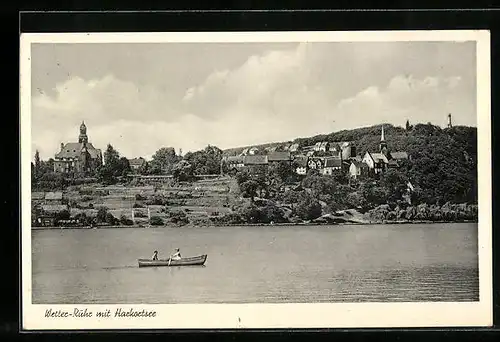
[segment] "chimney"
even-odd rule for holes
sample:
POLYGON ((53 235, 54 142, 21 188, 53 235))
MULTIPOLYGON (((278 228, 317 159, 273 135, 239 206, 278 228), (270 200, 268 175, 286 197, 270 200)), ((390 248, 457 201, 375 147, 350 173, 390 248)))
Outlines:
POLYGON ((61 151, 62 151, 64 147, 64 143, 61 142, 60 147, 61 151))

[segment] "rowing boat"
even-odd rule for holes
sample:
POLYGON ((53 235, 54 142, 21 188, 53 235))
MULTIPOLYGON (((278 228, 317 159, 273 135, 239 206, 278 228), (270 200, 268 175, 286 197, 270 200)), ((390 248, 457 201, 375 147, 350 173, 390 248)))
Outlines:
POLYGON ((164 259, 153 260, 151 259, 138 259, 139 267, 148 267, 171 266, 200 266, 204 264, 207 258, 207 255, 201 255, 201 256, 182 258, 180 260, 164 259))

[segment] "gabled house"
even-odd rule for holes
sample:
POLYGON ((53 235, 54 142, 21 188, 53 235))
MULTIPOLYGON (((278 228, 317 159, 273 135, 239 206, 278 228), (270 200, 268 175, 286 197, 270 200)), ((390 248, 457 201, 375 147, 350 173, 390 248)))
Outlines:
POLYGON ((357 178, 363 175, 366 175, 368 171, 368 166, 367 164, 360 161, 354 160, 352 160, 349 169, 349 173, 350 177, 355 178, 357 178))
POLYGON ((266 170, 268 166, 268 156, 266 155, 246 155, 248 156, 244 156, 243 163, 245 168, 251 172, 252 173, 258 173, 262 172, 266 170))
POLYGON ((320 172, 324 175, 332 175, 335 170, 341 170, 342 168, 342 159, 339 157, 329 157, 324 159, 323 167, 320 172))
POLYGON ((371 170, 376 174, 380 173, 386 170, 387 168, 388 160, 386 156, 382 153, 374 153, 366 152, 362 160, 368 167, 371 170))
POLYGON ((330 143, 325 141, 323 142, 319 142, 314 145, 313 150, 317 152, 326 152, 330 150, 330 143))

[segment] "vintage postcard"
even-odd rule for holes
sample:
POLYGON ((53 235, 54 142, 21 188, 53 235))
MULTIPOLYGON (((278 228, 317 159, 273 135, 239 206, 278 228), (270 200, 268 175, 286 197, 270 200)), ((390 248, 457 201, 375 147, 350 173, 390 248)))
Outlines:
POLYGON ((490 94, 490 46, 489 31, 447 31, 162 33, 22 34, 21 39, 22 259, 22 326, 23 330, 305 328, 432 327, 487 326, 492 325, 492 288, 490 94))

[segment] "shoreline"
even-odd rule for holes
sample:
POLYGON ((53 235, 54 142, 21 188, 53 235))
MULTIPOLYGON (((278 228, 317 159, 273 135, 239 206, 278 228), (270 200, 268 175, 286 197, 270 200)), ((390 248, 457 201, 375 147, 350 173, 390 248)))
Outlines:
POLYGON ((171 225, 145 226, 134 225, 128 226, 123 225, 103 226, 94 227, 86 226, 81 226, 77 227, 71 226, 66 227, 64 226, 55 226, 31 227, 31 230, 66 230, 70 229, 75 230, 113 229, 135 229, 142 228, 140 229, 161 228, 189 228, 202 227, 206 228, 219 227, 243 227, 278 226, 347 226, 354 225, 359 226, 366 225, 364 226, 373 225, 392 225, 431 224, 450 223, 448 224, 463 223, 478 223, 478 220, 463 220, 459 221, 409 221, 361 222, 324 223, 317 223, 313 222, 305 223, 276 223, 272 224, 268 223, 242 224, 219 224, 197 225, 190 224, 182 225, 171 225))

